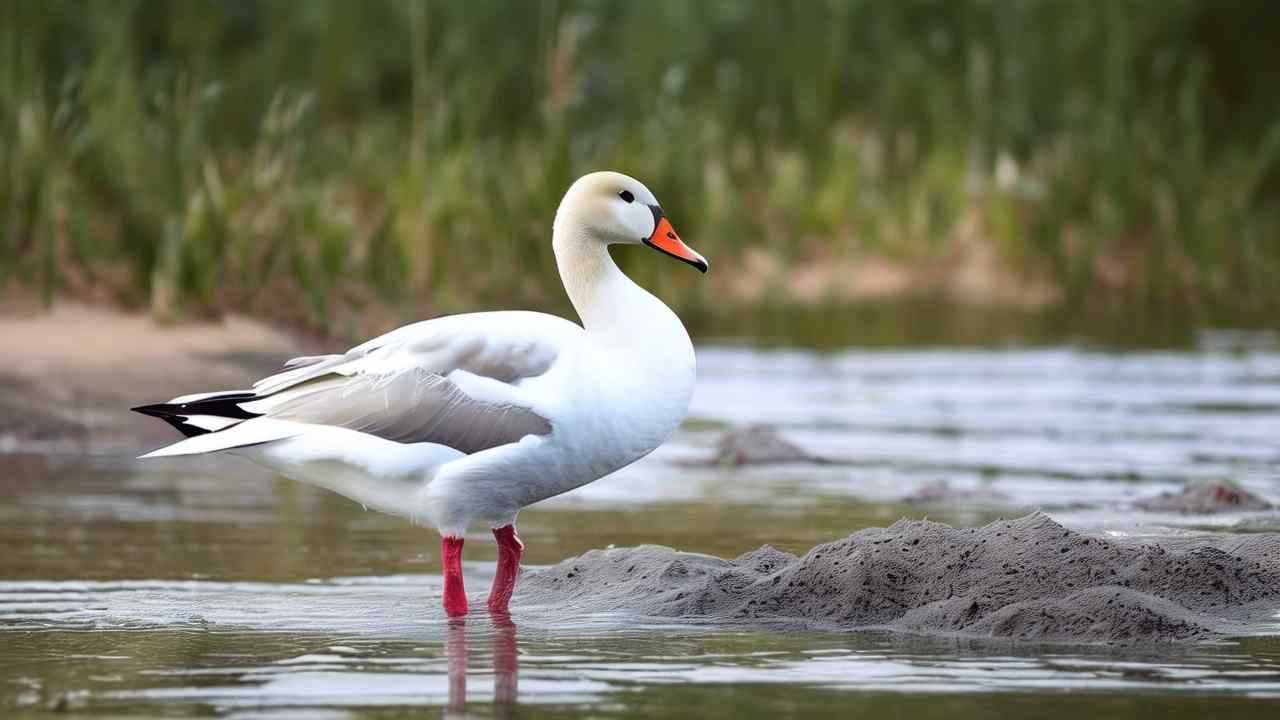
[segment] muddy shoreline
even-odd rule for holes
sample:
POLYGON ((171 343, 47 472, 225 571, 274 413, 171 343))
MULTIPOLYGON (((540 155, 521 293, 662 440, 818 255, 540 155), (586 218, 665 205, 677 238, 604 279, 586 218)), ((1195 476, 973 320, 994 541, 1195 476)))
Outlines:
POLYGON ((515 600, 517 606, 552 606, 569 613, 618 613, 709 623, 759 623, 828 630, 885 629, 927 635, 982 637, 1040 641, 1126 644, 1193 640, 1276 632, 1280 597, 1280 534, 1205 536, 1137 541, 1090 536, 1066 528, 1042 513, 963 530, 932 522, 900 520, 888 528, 871 528, 816 547, 799 557, 765 546, 729 561, 656 546, 595 550, 523 576, 515 600))

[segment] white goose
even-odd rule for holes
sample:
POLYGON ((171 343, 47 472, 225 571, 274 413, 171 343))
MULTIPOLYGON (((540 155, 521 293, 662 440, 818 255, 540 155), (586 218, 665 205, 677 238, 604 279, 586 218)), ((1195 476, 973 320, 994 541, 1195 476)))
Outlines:
POLYGON ((165 420, 188 437, 142 458, 231 451, 293 478, 332 490, 374 509, 431 524, 443 535, 444 609, 453 618, 469 611, 460 568, 464 534, 473 521, 489 524, 499 545, 498 568, 488 600, 489 611, 506 614, 523 548, 513 524, 522 507, 590 483, 652 452, 676 428, 687 412, 695 377, 695 355, 685 327, 666 305, 625 276, 611 259, 607 245, 642 243, 706 271, 708 262, 679 239, 651 192, 636 180, 612 171, 582 176, 569 188, 556 213, 552 242, 561 279, 583 326, 549 314, 519 311, 489 312, 442 317, 405 326, 342 353, 290 360, 285 371, 256 382, 252 390, 189 395, 134 410, 165 420))

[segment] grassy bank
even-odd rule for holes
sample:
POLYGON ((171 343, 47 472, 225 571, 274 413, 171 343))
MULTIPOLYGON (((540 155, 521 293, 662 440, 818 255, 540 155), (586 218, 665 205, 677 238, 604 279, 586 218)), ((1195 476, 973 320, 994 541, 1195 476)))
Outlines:
POLYGON ((767 257, 773 267, 836 266, 869 258, 901 268, 942 267, 985 251, 1013 281, 1045 288, 1044 302, 1103 315, 1267 317, 1280 305, 1280 4, 1259 1, 1007 2, 567 2, 124 1, 105 6, 68 0, 0 0, 0 284, 49 297, 69 294, 148 308, 161 317, 235 308, 343 335, 412 315, 515 303, 562 310, 547 238, 554 208, 567 183, 584 171, 611 166, 641 177, 656 190, 684 235, 717 265, 708 283, 629 252, 628 270, 695 318, 715 321, 709 296, 762 304, 794 294, 785 275, 765 275, 753 293, 734 293, 749 273, 748 257, 767 257))

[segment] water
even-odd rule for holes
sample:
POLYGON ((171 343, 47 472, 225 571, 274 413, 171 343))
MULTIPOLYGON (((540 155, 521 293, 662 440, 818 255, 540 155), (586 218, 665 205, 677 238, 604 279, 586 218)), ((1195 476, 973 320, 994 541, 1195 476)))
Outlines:
MULTIPOLYGON (((1280 640, 1270 638, 1133 649, 926 638, 878 633, 797 633, 765 628, 658 625, 632 617, 598 616, 570 620, 534 609, 504 624, 481 614, 453 624, 440 617, 436 536, 322 491, 279 480, 233 458, 138 465, 115 452, 93 457, 11 453, 0 462, 0 714, 36 717, 62 710, 97 715, 219 715, 231 717, 380 717, 409 709, 455 717, 826 716, 938 713, 964 718, 1034 713, 1040 716, 1271 717, 1280 702, 1280 640)), ((1280 527, 1276 511, 1199 516, 1142 512, 1132 502, 1194 479, 1231 479, 1263 497, 1280 501, 1280 351, 1220 337, 1193 352, 1105 353, 1073 348, 838 352, 758 351, 725 346, 700 350, 700 380, 691 419, 666 448, 614 477, 526 511, 519 520, 529 563, 546 565, 590 548, 651 542, 730 557, 767 542, 792 552, 906 515, 970 526, 1040 507, 1068 525, 1100 532, 1157 535, 1280 527), (835 464, 735 468, 698 465, 727 427, 765 421, 835 464)), ((494 548, 479 531, 467 546, 468 587, 481 593, 491 576, 494 548)))

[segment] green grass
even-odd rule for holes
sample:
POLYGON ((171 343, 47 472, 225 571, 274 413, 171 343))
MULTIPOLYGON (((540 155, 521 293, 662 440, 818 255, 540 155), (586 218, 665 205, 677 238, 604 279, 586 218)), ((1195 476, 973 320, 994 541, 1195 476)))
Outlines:
MULTIPOLYGON (((150 308, 159 318, 238 309, 343 335, 409 316, 511 304, 564 310, 547 241, 554 207, 574 176, 610 167, 639 176, 659 194, 684 235, 721 268, 735 268, 748 251, 767 251, 787 265, 875 255, 908 264, 945 257, 971 235, 993 246, 1011 277, 1034 277, 1059 289, 1059 306, 1102 315, 1275 317, 1280 299, 1280 5, 1267 0, 983 1, 736 1, 345 2, 337 0, 122 0, 109 5, 62 0, 0 0, 0 285, 150 308)), ((707 282, 625 253, 627 269, 691 316, 715 322, 707 282)))

